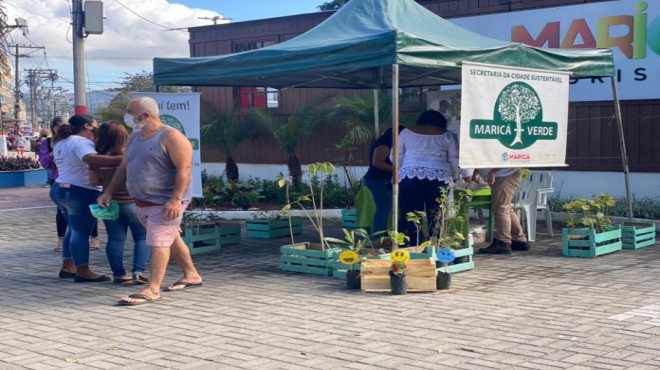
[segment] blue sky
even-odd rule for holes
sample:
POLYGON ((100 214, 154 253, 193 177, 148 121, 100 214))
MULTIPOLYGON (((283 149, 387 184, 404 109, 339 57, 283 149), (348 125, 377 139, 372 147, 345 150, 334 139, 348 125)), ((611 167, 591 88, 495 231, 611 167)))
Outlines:
POLYGON ((316 11, 318 5, 324 2, 324 0, 175 0, 172 2, 184 4, 191 7, 202 8, 216 11, 236 21, 240 21, 272 17, 311 12, 316 11))

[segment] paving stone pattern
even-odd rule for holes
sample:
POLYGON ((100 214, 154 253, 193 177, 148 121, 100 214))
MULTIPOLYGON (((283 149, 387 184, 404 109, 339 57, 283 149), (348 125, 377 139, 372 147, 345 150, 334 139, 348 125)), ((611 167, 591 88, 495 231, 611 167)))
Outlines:
MULTIPOLYGON (((247 241, 217 253, 194 258, 205 279, 204 288, 176 293, 165 293, 159 303, 130 308, 113 306, 118 298, 133 290, 108 284, 84 285, 56 279, 60 259, 52 250, 54 237, 54 208, 0 211, 0 369, 162 369, 508 369, 660 369, 660 253, 657 246, 638 251, 627 251, 594 259, 563 258, 558 240, 541 239, 533 251, 508 257, 477 257, 477 270, 454 275, 452 291, 401 296, 345 291, 343 282, 334 279, 282 273, 277 268, 278 246, 286 241, 247 241)), ((103 251, 93 252, 93 264, 108 273, 103 251)), ((27 192, 0 193, 0 199, 15 198, 27 192)), ((176 266, 169 269, 168 283, 178 278, 176 266)), ((41 200, 45 190, 31 190, 41 200)), ((314 235, 308 229, 300 241, 314 235)), ((6 201, 0 208, 13 209, 6 201)))

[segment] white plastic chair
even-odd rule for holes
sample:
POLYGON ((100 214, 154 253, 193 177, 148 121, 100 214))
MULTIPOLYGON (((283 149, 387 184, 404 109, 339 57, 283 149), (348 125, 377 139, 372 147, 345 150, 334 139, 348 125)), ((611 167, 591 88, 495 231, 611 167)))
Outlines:
POLYGON ((514 211, 521 210, 521 224, 526 225, 528 241, 533 242, 535 241, 536 233, 538 199, 537 184, 527 179, 522 182, 513 204, 514 211))
POLYGON ((551 237, 554 236, 552 219, 551 210, 548 204, 549 195, 554 192, 553 185, 553 177, 549 171, 532 171, 530 174, 530 181, 536 184, 538 196, 537 203, 537 210, 544 212, 545 219, 548 232, 551 237))

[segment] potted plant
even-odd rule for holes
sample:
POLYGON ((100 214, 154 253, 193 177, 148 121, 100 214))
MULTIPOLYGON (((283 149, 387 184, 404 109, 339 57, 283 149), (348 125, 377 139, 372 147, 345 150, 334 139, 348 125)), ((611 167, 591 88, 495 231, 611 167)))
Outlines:
POLYGON ((615 205, 615 198, 605 194, 591 199, 580 198, 563 205, 563 209, 569 214, 565 227, 562 232, 563 256, 580 257, 593 257, 618 251, 622 249, 622 231, 620 225, 615 226, 608 214, 609 209, 615 205))
POLYGON ((371 258, 386 258, 388 255, 383 250, 376 247, 381 238, 386 232, 381 232, 370 234, 364 229, 355 229, 351 230, 343 229, 344 239, 325 237, 327 241, 345 250, 338 255, 338 260, 334 267, 333 276, 337 278, 346 278, 348 289, 360 289, 360 272, 362 259, 371 258))
MULTIPOLYGON (((282 212, 288 216, 291 244, 281 246, 281 263, 280 267, 283 271, 298 272, 328 276, 332 275, 334 262, 340 249, 332 246, 325 238, 323 214, 324 185, 322 180, 317 194, 311 181, 308 185, 309 193, 301 195, 292 201, 289 190, 290 182, 281 177, 277 183, 287 191, 287 204, 282 208, 282 212), (311 224, 318 234, 318 243, 296 243, 294 239, 293 223, 290 211, 297 207, 311 224)), ((310 177, 329 177, 334 173, 335 167, 330 162, 320 162, 308 165, 308 172, 310 177)))
POLYGON ((392 252, 392 260, 391 269, 389 273, 390 277, 390 283, 391 293, 394 295, 402 295, 407 293, 406 269, 406 265, 410 257, 408 251, 404 250, 396 250, 392 252))
POLYGON ((286 217, 284 219, 282 212, 278 213, 273 216, 264 211, 257 212, 253 219, 246 221, 247 236, 250 238, 261 239, 268 239, 279 238, 287 236, 291 233, 295 235, 301 234, 303 230, 302 226, 302 222, 300 218, 291 218, 291 225, 286 217))

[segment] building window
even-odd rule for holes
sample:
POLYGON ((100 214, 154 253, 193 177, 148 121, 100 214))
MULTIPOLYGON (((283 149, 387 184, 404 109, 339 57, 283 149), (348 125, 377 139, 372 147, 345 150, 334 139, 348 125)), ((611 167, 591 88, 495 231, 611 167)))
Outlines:
POLYGON ((273 40, 252 40, 248 41, 232 41, 232 52, 235 53, 258 49, 272 45, 277 43, 273 40))
POLYGON ((278 89, 270 88, 271 87, 267 88, 267 108, 272 109, 280 108, 279 107, 279 100, 280 96, 279 91, 278 89))

